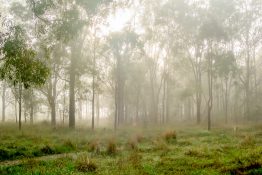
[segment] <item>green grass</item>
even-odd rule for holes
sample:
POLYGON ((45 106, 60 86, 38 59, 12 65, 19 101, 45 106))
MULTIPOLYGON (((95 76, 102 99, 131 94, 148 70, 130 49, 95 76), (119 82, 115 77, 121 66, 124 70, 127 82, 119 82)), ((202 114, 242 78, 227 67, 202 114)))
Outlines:
POLYGON ((153 129, 148 128, 144 129, 135 128, 131 129, 121 129, 116 133, 112 130, 106 130, 102 129, 95 132, 89 130, 81 129, 74 131, 61 128, 54 131, 43 126, 28 127, 20 133, 13 125, 3 125, 0 130, 0 160, 9 160, 22 159, 21 165, 9 166, 2 166, 0 161, 0 175, 9 175, 24 175, 51 174, 49 175, 94 174, 108 175, 117 174, 143 175, 176 174, 208 175, 225 174, 246 174, 255 175, 262 174, 262 126, 252 126, 239 129, 235 134, 232 129, 215 129, 210 132, 197 128, 176 128, 176 141, 169 142, 166 137, 165 133, 170 130, 160 127, 153 129), (42 161, 34 158, 45 155, 63 153, 69 152, 81 152, 72 156, 42 161), (112 138, 116 147, 113 154, 108 154, 108 145, 112 144, 112 138), (90 149, 90 143, 96 142, 95 146, 99 146, 99 151, 96 149, 90 149), (135 149, 130 148, 135 143, 135 149))

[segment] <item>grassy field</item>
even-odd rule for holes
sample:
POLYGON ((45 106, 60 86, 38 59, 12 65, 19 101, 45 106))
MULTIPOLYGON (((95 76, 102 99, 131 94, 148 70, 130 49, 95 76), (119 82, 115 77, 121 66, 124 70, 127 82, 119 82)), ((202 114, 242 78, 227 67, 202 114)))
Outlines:
POLYGON ((126 174, 135 175, 151 175, 168 174, 172 175, 181 174, 203 175, 230 174, 250 174, 254 175, 262 174, 262 126, 239 127, 236 131, 231 128, 215 129, 210 132, 195 127, 179 128, 181 127, 143 128, 121 129, 117 132, 107 129, 100 129, 95 132, 84 129, 77 129, 76 131, 60 128, 54 131, 47 126, 25 126, 22 132, 17 131, 17 126, 9 124, 1 125, 0 126, 0 175, 30 175, 47 174, 52 175, 93 174, 110 175, 117 174, 122 175, 126 174))

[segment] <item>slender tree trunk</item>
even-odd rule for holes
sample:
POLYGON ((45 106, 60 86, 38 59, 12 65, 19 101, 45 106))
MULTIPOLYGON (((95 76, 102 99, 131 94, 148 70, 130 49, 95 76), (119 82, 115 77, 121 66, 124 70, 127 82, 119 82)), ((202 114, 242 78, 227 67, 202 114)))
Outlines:
POLYGON ((24 106, 24 122, 27 123, 27 110, 24 106))
POLYGON ((75 129, 75 80, 76 76, 75 63, 76 65, 75 60, 75 58, 72 57, 71 59, 70 74, 69 91, 69 128, 74 129, 75 129))
POLYGON ((169 74, 168 72, 167 80, 166 84, 167 82, 166 89, 167 87, 166 91, 167 95, 166 100, 166 122, 167 124, 170 120, 170 106, 171 100, 170 102, 171 98, 170 83, 170 79, 169 74))
MULTIPOLYGON (((95 126, 94 127, 95 124, 95 120, 94 122, 95 118, 95 71, 94 73, 95 70, 93 70, 92 81, 92 130, 94 130, 95 126)), ((95 69, 95 65, 94 65, 94 69, 95 69)), ((92 60, 95 61, 95 60, 96 59, 92 60)), ((92 63, 94 64, 95 64, 96 63, 92 63)))
POLYGON ((228 121, 228 80, 226 79, 225 95, 225 122, 227 125, 228 121))
POLYGON ((164 124, 166 120, 166 110, 165 112, 166 108, 166 78, 164 78, 164 84, 163 91, 162 106, 162 123, 164 124))
POLYGON ((6 107, 5 101, 6 101, 5 97, 6 99, 6 84, 4 81, 3 85, 2 100, 2 122, 5 122, 6 116, 6 111, 5 113, 6 109, 5 107, 6 107))
POLYGON ((16 123, 18 122, 17 108, 17 98, 15 98, 15 111, 16 123))
MULTIPOLYGON (((212 68, 213 70, 212 56, 210 56, 212 55, 208 56, 208 89, 209 93, 208 106, 208 118, 207 116, 208 122, 208 129, 210 132, 211 128, 211 115, 213 104, 213 75, 212 68)), ((210 53, 212 53, 212 48, 211 51, 210 53)))
POLYGON ((118 99, 117 88, 115 88, 115 111, 114 126, 114 130, 116 131, 117 130, 118 122, 118 99))
POLYGON ((97 112, 96 116, 97 122, 96 120, 96 125, 99 126, 100 114, 100 99, 99 94, 97 94, 97 98, 95 99, 97 99, 96 104, 96 112, 97 112))
POLYGON ((137 88, 136 101, 136 116, 135 123, 138 124, 139 120, 139 105, 140 101, 139 103, 140 95, 140 88, 141 87, 137 88))
POLYGON ((246 74, 245 85, 246 105, 246 109, 245 114, 247 119, 250 119, 250 95, 251 97, 250 88, 250 77, 251 73, 250 66, 250 40, 249 36, 250 30, 248 27, 248 30, 246 32, 246 41, 245 39, 246 49, 247 49, 246 52, 246 74))
POLYGON ((116 94, 117 112, 117 120, 118 124, 122 124, 124 121, 124 94, 125 80, 123 68, 123 62, 122 57, 121 59, 119 55, 117 58, 117 71, 116 78, 117 76, 116 89, 116 94))
POLYGON ((22 85, 20 82, 19 87, 19 129, 20 131, 22 127, 22 123, 21 119, 22 115, 22 85))
POLYGON ((51 100, 52 98, 50 106, 51 110, 51 124, 52 128, 55 128, 56 126, 56 104, 54 99, 52 96, 51 100))
POLYGON ((34 106, 32 103, 30 106, 30 124, 32 125, 34 121, 34 106))
MULTIPOLYGON (((64 89, 63 102, 63 126, 65 124, 65 120, 66 110, 66 92, 64 89)), ((64 86, 65 88, 66 90, 66 82, 64 86)))
POLYGON ((202 95, 202 87, 201 83, 202 81, 202 75, 200 70, 198 70, 197 81, 197 89, 196 98, 196 102, 197 118, 197 124, 200 124, 201 120, 201 111, 202 95))

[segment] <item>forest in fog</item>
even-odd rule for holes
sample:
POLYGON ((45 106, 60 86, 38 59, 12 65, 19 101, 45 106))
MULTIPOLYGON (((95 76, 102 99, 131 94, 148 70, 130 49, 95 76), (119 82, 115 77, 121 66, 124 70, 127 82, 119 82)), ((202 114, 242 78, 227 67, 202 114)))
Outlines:
POLYGON ((150 124, 157 125, 176 123, 200 124, 209 130, 214 126, 220 126, 228 123, 235 125, 248 122, 261 122, 262 116, 262 74, 261 70, 262 58, 262 0, 257 0, 94 0, 0 0, 0 58, 1 98, 1 122, 16 122, 22 128, 23 123, 29 123, 48 122, 53 129, 59 126, 74 128, 81 124, 88 128, 107 127, 116 128, 123 126, 146 126, 150 124))
POLYGON ((262 14, 262 0, 0 0, 0 175, 179 175, 262 175, 262 14))

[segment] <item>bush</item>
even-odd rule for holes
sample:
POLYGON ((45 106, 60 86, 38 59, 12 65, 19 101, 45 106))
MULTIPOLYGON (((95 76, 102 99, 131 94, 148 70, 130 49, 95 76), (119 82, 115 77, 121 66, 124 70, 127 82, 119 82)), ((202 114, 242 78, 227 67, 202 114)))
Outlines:
POLYGON ((167 131, 163 134, 163 138, 167 141, 166 142, 170 143, 171 142, 176 141, 177 137, 177 135, 175 131, 167 131))
POLYGON ((97 170, 97 166, 93 161, 89 159, 87 155, 83 155, 79 157, 76 162, 76 167, 78 171, 86 173, 84 172, 95 172, 97 170))

